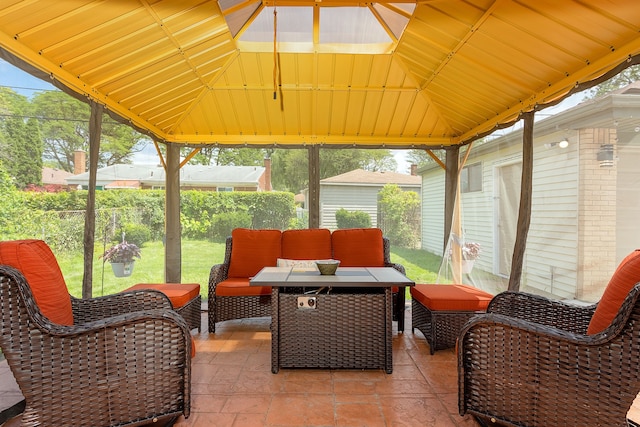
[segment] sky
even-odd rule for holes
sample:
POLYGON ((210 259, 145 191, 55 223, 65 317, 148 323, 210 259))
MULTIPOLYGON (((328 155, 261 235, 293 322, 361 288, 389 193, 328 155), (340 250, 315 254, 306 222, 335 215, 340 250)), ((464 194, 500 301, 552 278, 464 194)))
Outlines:
MULTIPOLYGON (((57 90, 54 86, 25 72, 1 59, 0 60, 0 86, 6 86, 23 95, 29 97, 33 96, 35 92, 47 90, 57 90)), ((576 105, 585 97, 579 93, 572 96, 555 106, 543 110, 536 115, 536 119, 542 119, 558 113, 576 105)), ((153 144, 149 144, 139 153, 134 156, 134 163, 139 164, 154 164, 158 163, 158 157, 155 148, 153 144)), ((409 173, 410 165, 406 158, 407 150, 391 150, 396 160, 398 166, 396 171, 400 173, 409 173)), ((505 134, 513 130, 513 127, 499 131, 501 134, 505 134)), ((521 126, 521 120, 514 127, 521 126)))

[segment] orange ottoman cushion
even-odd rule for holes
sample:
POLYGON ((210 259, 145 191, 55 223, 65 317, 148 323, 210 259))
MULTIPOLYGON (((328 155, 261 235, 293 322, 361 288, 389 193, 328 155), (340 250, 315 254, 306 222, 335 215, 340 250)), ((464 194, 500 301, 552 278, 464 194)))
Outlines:
POLYGON ((493 296, 486 292, 468 285, 455 284, 451 285, 437 284, 418 284, 410 288, 411 295, 424 306, 433 311, 485 311, 493 296))
POLYGON ((229 266, 228 277, 244 278, 253 277, 265 266, 276 266, 277 259, 281 257, 281 230, 263 230, 239 229, 232 230, 232 247, 229 266))
POLYGON ((286 230, 282 232, 282 258, 287 259, 305 260, 324 259, 328 259, 332 257, 331 237, 331 232, 327 229, 303 229, 299 230, 286 230))
POLYGON ((184 306, 200 294, 200 285, 196 283, 184 284, 169 283, 155 284, 139 283, 125 290, 154 289, 163 292, 170 300, 174 309, 180 308, 184 306))
POLYGON ((359 229, 343 229, 335 230, 332 235, 333 258, 341 261, 340 267, 380 267, 384 266, 384 252, 382 231, 377 228, 363 228, 359 229))

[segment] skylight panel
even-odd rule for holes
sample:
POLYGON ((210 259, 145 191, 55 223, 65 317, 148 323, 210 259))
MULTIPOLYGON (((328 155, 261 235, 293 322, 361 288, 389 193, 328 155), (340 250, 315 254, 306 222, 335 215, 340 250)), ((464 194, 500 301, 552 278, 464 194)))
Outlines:
POLYGON ((395 44, 401 36, 415 8, 415 3, 387 3, 383 4, 369 3, 355 3, 340 5, 318 2, 291 6, 292 2, 282 6, 266 6, 264 1, 220 0, 220 4, 231 31, 241 51, 260 52, 273 50, 274 35, 278 45, 277 49, 282 52, 324 52, 379 53, 392 52, 395 44), (274 9, 277 13, 276 20, 276 29, 274 33, 274 9))
POLYGON ((362 7, 328 7, 321 10, 320 21, 320 43, 359 44, 383 43, 392 41, 389 36, 368 8, 362 7))
MULTIPOLYGON (((313 8, 309 7, 277 7, 277 38, 278 42, 307 42, 311 43, 313 40, 313 8)), ((274 7, 265 7, 261 12, 245 31, 240 38, 241 41, 256 42, 273 42, 274 34, 274 7)))
POLYGON ((393 33, 398 40, 400 38, 407 24, 412 13, 415 8, 415 4, 411 3, 406 4, 392 4, 391 6, 406 13, 406 15, 404 15, 397 13, 393 10, 380 4, 373 4, 373 7, 380 16, 385 24, 393 33))

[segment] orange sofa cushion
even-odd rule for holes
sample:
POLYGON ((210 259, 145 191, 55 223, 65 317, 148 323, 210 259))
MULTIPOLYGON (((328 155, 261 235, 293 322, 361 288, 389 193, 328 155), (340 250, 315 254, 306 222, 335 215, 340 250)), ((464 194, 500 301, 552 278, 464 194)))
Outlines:
POLYGON ((267 286, 250 286, 249 282, 249 278, 229 278, 217 284, 215 290, 216 295, 221 296, 254 296, 271 295, 271 287, 267 286))
POLYGON ((198 296, 200 292, 200 285, 196 283, 185 284, 169 283, 156 284, 139 283, 124 290, 127 291, 145 289, 152 289, 160 291, 166 295, 171 302, 174 309, 181 308, 198 296))
POLYGON ((485 311, 493 295, 471 286, 459 284, 448 285, 444 284, 417 284, 410 289, 411 296, 424 306, 433 311, 485 311))
POLYGON ((625 298, 636 283, 640 282, 640 250, 636 250, 624 258, 612 276, 598 304, 587 330, 587 334, 596 334, 604 330, 610 325, 617 314, 625 298))
POLYGON ((384 257, 383 238, 382 231, 377 228, 362 228, 360 229, 345 229, 335 230, 332 235, 333 259, 341 260, 340 267, 380 267, 384 266, 384 257))
POLYGON ((12 266, 22 272, 25 277, 34 296, 35 301, 44 316, 54 323, 62 325, 73 325, 73 315, 70 295, 57 261, 49 246, 43 240, 30 240, 6 241, 0 242, 0 264, 12 266))
POLYGON ((244 278, 253 277, 265 266, 276 266, 277 259, 281 257, 281 230, 254 230, 237 228, 232 231, 232 247, 228 277, 244 278))
POLYGON ((282 232, 282 254, 281 258, 288 259, 308 260, 319 259, 328 259, 332 257, 331 236, 331 232, 327 229, 302 229, 300 230, 286 230, 282 232))

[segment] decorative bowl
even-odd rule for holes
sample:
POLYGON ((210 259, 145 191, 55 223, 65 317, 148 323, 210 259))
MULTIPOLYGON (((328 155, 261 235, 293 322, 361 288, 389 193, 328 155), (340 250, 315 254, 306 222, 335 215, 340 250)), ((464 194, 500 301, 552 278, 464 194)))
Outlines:
POLYGON ((316 263, 318 269, 322 275, 334 275, 340 263, 340 260, 317 260, 316 263))

